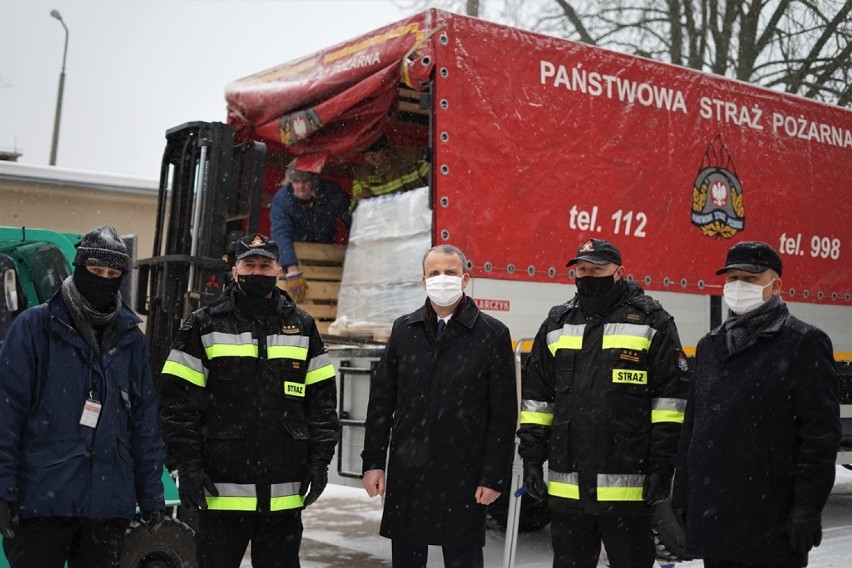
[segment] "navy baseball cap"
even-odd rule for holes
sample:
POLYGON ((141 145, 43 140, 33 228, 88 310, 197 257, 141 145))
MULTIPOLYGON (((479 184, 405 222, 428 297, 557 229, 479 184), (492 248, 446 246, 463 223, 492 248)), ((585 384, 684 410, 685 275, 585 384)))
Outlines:
POLYGON ((263 256, 277 261, 279 256, 279 248, 276 242, 263 235, 257 233, 253 233, 241 238, 237 243, 236 248, 236 259, 240 260, 249 256, 263 256))
POLYGON ((579 261, 586 261, 598 265, 602 265, 614 263, 620 266, 622 263, 621 254, 615 246, 606 240, 592 238, 582 243, 578 249, 577 256, 568 261, 566 266, 569 267, 575 264, 579 261))
POLYGON ((768 269, 772 269, 781 277, 783 267, 781 259, 777 252, 767 243, 758 241, 744 241, 734 245, 728 250, 725 266, 716 271, 717 275, 725 273, 730 269, 737 269, 752 273, 761 273, 768 269))

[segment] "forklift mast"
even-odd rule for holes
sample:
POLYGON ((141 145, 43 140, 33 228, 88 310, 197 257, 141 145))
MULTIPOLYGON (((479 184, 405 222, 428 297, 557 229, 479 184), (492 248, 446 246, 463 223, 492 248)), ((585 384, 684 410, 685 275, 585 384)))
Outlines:
POLYGON ((235 145, 233 127, 219 122, 191 122, 169 129, 166 134, 167 143, 162 161, 152 257, 137 262, 139 281, 134 309, 147 317, 146 333, 155 385, 159 388, 161 370, 178 329, 192 311, 210 303, 220 296, 231 278, 235 242, 243 235, 258 231, 266 148, 260 141, 235 145))

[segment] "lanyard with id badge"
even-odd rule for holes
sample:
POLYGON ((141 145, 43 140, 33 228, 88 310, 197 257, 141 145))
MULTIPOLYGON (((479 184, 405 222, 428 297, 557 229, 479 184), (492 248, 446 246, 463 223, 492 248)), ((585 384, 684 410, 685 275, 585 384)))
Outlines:
POLYGON ((95 428, 97 424, 102 407, 101 403, 93 398, 93 394, 90 389, 88 398, 84 404, 81 418, 79 423, 84 426, 95 428))

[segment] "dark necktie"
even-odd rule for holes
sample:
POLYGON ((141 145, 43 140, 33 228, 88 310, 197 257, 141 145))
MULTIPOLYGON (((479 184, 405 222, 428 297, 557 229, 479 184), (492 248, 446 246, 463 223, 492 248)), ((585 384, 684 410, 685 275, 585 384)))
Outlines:
POLYGON ((437 325, 436 336, 438 337, 442 334, 446 327, 446 321, 442 319, 438 319, 437 325))

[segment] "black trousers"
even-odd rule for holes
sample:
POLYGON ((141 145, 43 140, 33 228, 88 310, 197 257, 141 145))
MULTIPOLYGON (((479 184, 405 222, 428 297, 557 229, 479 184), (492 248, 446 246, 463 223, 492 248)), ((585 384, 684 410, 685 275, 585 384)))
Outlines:
POLYGON ((199 529, 196 538, 196 549, 199 568, 239 568, 249 543, 251 541, 251 560, 253 568, 300 568, 299 553, 302 535, 301 510, 262 514, 251 512, 229 511, 208 511, 199 511, 199 529))
POLYGON ((129 519, 90 519, 78 517, 41 517, 21 520, 15 531, 15 538, 3 538, 3 549, 11 568, 63 568, 67 560, 68 568, 118 568, 124 539, 124 535, 129 524, 129 519))
POLYGON ((552 509, 551 534, 554 552, 553 568, 593 568, 597 565, 603 541, 612 568, 651 568, 655 562, 655 549, 651 527, 652 519, 650 514, 634 515, 591 515, 577 511, 562 509, 552 509))
MULTIPOLYGON (((444 564, 445 568, 483 568, 484 564, 483 548, 477 544, 473 545, 465 545, 455 546, 442 546, 444 564)), ((392 540, 392 568, 426 568, 428 556, 428 545, 403 542, 396 540, 392 540)))

